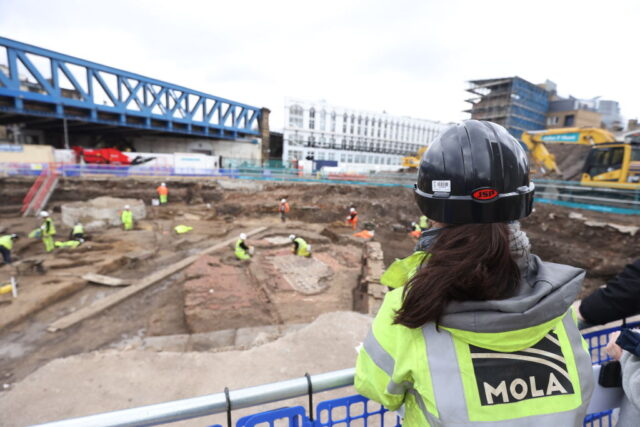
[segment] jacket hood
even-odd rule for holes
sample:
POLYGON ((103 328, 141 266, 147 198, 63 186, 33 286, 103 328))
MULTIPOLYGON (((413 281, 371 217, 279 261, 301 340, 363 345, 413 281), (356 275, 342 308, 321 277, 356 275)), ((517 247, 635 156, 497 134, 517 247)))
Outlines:
POLYGON ((544 262, 534 255, 528 255, 519 285, 514 295, 509 298, 501 300, 453 302, 449 304, 438 324, 464 342, 498 351, 514 351, 529 347, 537 342, 560 322, 578 295, 585 275, 584 270, 566 265, 544 262), (498 339, 497 334, 504 334, 504 339, 498 339))

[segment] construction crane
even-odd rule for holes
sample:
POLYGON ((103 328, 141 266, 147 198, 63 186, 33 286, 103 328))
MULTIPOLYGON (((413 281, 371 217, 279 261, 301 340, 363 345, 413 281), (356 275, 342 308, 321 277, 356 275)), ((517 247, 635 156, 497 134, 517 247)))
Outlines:
POLYGON ((618 142, 613 134, 603 129, 595 128, 560 128, 537 131, 525 131, 521 137, 522 141, 527 147, 533 160, 541 169, 544 174, 555 172, 560 174, 562 170, 558 167, 556 156, 549 151, 550 145, 565 144, 588 148, 585 159, 576 159, 572 163, 579 162, 578 166, 582 166, 580 181, 582 185, 588 186, 635 189, 640 189, 640 144, 632 142, 618 142))

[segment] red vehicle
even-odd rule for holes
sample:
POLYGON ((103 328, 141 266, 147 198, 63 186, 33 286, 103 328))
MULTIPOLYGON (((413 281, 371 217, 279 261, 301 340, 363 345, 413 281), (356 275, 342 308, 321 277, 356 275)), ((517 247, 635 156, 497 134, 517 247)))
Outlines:
POLYGON ((88 164, 106 164, 132 166, 142 164, 150 161, 154 159, 154 157, 146 157, 137 156, 132 160, 126 155, 116 148, 98 148, 94 149, 88 148, 87 149, 77 146, 71 147, 75 153, 78 163, 81 159, 88 164))

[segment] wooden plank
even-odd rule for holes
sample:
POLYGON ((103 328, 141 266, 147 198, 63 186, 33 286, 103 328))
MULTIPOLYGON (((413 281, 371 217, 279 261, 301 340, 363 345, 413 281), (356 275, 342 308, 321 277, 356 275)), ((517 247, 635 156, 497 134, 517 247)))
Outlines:
MULTIPOLYGON (((53 332, 67 328, 87 319, 115 305, 155 283, 185 268, 197 260, 201 255, 208 254, 224 248, 236 241, 238 237, 234 237, 210 247, 195 255, 186 258, 178 262, 168 266, 140 280, 118 292, 108 296, 100 300, 89 306, 80 309, 52 323, 47 330, 53 332)), ((267 227, 260 227, 246 233, 249 236, 257 234, 267 229, 267 227)))
POLYGON ((122 279, 109 276, 102 275, 94 273, 88 273, 84 275, 81 278, 95 284, 110 286, 127 286, 131 284, 131 282, 127 280, 122 279))

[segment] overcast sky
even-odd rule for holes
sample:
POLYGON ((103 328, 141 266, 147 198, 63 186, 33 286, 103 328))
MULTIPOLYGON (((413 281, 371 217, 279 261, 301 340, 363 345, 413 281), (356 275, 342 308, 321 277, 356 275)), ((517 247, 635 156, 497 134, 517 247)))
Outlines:
POLYGON ((285 96, 327 100, 330 104, 450 122, 466 118, 467 80, 518 75, 536 84, 549 79, 557 83, 559 95, 587 98, 598 96, 619 101, 626 119, 640 116, 640 92, 637 86, 640 1, 564 1, 560 0, 514 1, 341 0, 303 1, 254 0, 232 1, 156 0, 152 1, 92 0, 0 0, 0 35, 249 104, 272 109, 271 128, 282 129, 283 103, 285 96))

